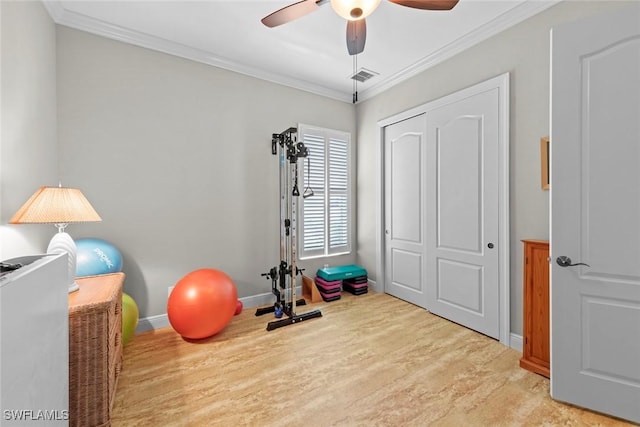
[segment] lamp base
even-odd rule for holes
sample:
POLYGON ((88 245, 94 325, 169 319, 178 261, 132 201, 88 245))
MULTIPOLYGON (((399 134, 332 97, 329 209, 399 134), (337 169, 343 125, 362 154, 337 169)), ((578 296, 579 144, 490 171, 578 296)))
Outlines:
POLYGON ((56 254, 63 253, 67 253, 68 260, 67 261, 68 272, 67 279, 68 292, 70 293, 78 290, 79 286, 75 281, 77 254, 77 248, 75 243, 69 234, 65 232, 60 232, 55 234, 51 240, 47 249, 47 253, 52 253, 56 254))

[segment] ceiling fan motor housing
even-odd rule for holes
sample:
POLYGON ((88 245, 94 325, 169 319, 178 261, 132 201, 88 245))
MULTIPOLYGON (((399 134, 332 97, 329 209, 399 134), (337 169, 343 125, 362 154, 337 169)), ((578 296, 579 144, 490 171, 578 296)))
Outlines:
MULTIPOLYGON (((320 6, 330 2, 332 7, 337 14, 348 21, 346 34, 347 50, 350 55, 356 55, 364 51, 366 36, 366 19, 379 5, 382 0, 299 0, 264 17, 261 21, 265 26, 272 28, 300 18, 317 10, 320 6)), ((449 10, 456 6, 459 0, 388 0, 392 3, 410 8, 428 10, 449 10)))
POLYGON ((331 0, 332 7, 336 13, 345 19, 353 21, 365 18, 371 14, 378 6, 381 0, 331 0))

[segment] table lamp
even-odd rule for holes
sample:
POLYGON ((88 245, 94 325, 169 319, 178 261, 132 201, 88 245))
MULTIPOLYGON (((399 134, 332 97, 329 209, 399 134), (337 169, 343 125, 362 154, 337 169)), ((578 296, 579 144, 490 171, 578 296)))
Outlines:
POLYGON ((34 193, 31 197, 16 213, 8 223, 15 224, 46 223, 54 224, 58 229, 58 233, 53 236, 47 248, 47 253, 51 254, 68 253, 68 262, 69 294, 79 288, 75 280, 76 270, 77 248, 71 236, 64 231, 69 223, 102 221, 100 217, 79 189, 60 187, 42 187, 34 193))

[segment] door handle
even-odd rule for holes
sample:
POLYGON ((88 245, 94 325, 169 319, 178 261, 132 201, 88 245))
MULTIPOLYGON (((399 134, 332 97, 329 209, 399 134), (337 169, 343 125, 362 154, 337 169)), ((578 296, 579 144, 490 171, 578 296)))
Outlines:
POLYGON ((589 267, 591 266, 585 263, 572 263, 572 261, 569 257, 565 256, 560 256, 556 258, 556 262, 559 266, 564 267, 569 267, 583 265, 589 267))

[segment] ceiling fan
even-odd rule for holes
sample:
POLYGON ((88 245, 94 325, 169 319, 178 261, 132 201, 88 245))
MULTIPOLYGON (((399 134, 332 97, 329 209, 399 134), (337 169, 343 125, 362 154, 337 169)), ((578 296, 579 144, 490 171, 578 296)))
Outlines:
MULTIPOLYGON (((381 0, 302 0, 284 7, 264 17, 261 21, 266 27, 275 27, 290 22, 317 10, 321 6, 330 2, 336 13, 347 20, 346 42, 349 55, 355 55, 361 53, 364 49, 366 37, 366 23, 365 18, 377 8, 381 0)), ((427 10, 451 10, 460 0, 387 0, 393 3, 411 8, 427 10)))

